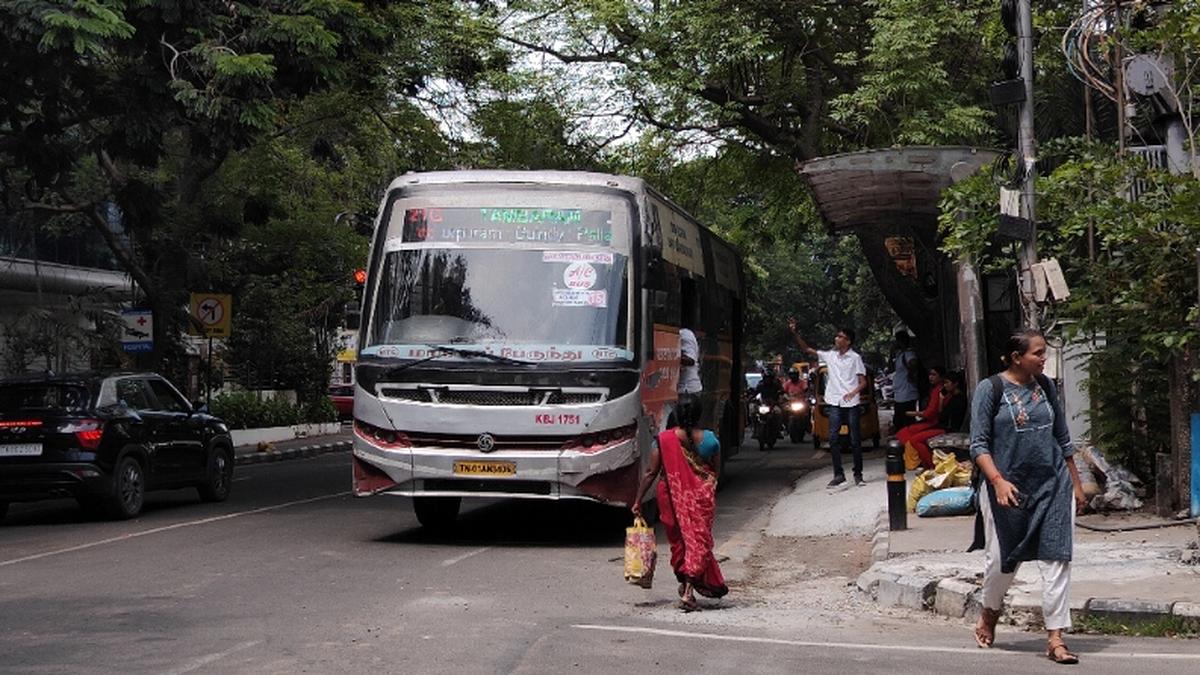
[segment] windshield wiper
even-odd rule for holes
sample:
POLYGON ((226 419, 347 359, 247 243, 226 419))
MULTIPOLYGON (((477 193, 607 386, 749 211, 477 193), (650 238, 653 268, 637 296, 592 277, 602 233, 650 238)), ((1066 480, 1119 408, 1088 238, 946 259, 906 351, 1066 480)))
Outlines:
POLYGON ((429 348, 438 350, 460 356, 475 357, 481 357, 495 362, 513 365, 536 365, 535 362, 511 358, 494 354, 481 350, 470 349, 436 344, 426 344, 429 348))

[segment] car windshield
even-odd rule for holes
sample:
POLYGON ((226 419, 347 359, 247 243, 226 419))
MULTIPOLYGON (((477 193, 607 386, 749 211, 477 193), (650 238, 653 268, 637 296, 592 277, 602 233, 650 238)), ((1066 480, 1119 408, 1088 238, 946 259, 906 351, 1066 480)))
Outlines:
POLYGON ((460 350, 440 356, 438 361, 481 361, 470 351, 527 362, 587 362, 633 360, 629 344, 629 247, 631 208, 628 201, 612 193, 554 186, 461 185, 414 188, 392 195, 377 239, 367 331, 361 355, 386 358, 421 359, 437 353, 437 347, 458 346, 460 350))
POLYGON ((86 388, 76 385, 49 383, 26 383, 24 384, 0 385, 0 414, 28 411, 47 411, 80 410, 86 408, 89 397, 86 388))

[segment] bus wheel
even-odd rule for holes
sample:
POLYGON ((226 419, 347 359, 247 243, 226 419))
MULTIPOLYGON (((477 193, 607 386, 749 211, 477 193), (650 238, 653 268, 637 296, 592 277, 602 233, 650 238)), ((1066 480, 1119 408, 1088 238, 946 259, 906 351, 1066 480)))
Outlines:
POLYGON ((452 527, 456 520, 461 503, 461 497, 415 497, 413 501, 414 511, 419 522, 424 528, 432 530, 443 530, 452 527))

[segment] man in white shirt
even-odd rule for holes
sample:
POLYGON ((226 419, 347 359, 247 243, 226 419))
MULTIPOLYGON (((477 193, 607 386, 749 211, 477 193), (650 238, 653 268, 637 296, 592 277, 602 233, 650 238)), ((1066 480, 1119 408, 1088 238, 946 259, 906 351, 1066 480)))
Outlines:
POLYGON ((691 329, 687 327, 681 327, 679 332, 680 342, 680 370, 677 388, 679 408, 688 405, 699 405, 702 386, 699 370, 700 351, 697 338, 691 329))
POLYGON ((862 451, 860 441, 860 393, 867 388, 866 370, 860 355, 851 349, 855 336, 854 331, 847 328, 839 329, 835 337, 835 350, 818 350, 811 347, 797 332, 797 322, 793 317, 788 323, 792 335, 801 350, 818 358, 827 368, 827 378, 824 395, 824 403, 828 405, 829 443, 834 471, 834 478, 828 483, 828 487, 836 487, 846 482, 841 457, 843 440, 839 431, 843 424, 848 427, 850 449, 853 455, 853 469, 856 486, 864 486, 862 451))

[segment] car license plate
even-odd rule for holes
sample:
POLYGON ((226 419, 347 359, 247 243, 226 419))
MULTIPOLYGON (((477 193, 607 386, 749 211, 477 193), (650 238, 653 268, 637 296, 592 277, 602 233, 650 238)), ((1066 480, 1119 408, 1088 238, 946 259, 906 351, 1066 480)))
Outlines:
POLYGON ((41 443, 24 443, 22 444, 0 444, 0 457, 29 456, 41 456, 43 447, 41 443))
POLYGON ((483 476, 511 476, 516 474, 516 463, 503 461, 455 461, 453 465, 453 474, 458 475, 483 476))

